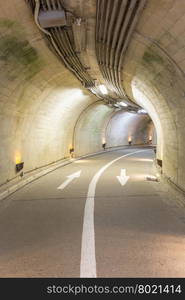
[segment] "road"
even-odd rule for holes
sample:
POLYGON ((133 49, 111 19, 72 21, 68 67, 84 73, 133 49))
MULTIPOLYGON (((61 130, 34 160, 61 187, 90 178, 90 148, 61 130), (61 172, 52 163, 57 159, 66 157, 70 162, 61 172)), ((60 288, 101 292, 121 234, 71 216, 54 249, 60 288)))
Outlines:
POLYGON ((154 153, 152 149, 131 148, 114 151, 75 161, 44 176, 21 189, 6 199, 8 206, 0 206, 0 277, 151 277, 185 277, 185 222, 181 210, 168 204, 160 188, 161 183, 147 181, 145 176, 153 174, 153 163, 154 153))

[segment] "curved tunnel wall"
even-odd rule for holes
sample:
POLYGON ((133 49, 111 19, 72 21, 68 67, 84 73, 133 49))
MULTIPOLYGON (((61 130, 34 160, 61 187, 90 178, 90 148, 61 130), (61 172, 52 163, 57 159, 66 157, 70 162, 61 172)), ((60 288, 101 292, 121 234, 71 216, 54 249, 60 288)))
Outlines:
POLYGON ((16 176, 15 167, 16 162, 24 162, 24 172, 30 171, 69 156, 69 150, 73 141, 73 130, 78 117, 85 107, 97 100, 93 95, 89 93, 83 88, 79 82, 58 60, 50 51, 47 47, 42 37, 33 22, 32 16, 29 9, 24 1, 17 1, 12 8, 12 1, 7 0, 6 5, 2 2, 0 13, 0 63, 1 67, 0 72, 0 138, 1 142, 0 159, 0 185, 16 176), (20 15, 23 17, 19 23, 20 15))
MULTIPOLYGON (((0 124, 0 137, 1 141, 0 156, 0 185, 15 176, 15 162, 24 160, 26 172, 58 160, 69 155, 69 147, 73 144, 74 128, 76 128, 75 143, 76 156, 102 150, 102 139, 105 134, 105 128, 113 114, 113 110, 102 103, 97 106, 92 105, 91 110, 85 109, 98 100, 84 88, 78 81, 61 63, 50 51, 33 21, 33 17, 27 4, 21 0, 8 0, 0 4, 0 124)), ((181 187, 185 189, 185 164, 184 157, 185 141, 184 136, 185 120, 184 97, 185 93, 184 84, 185 75, 184 71, 185 61, 184 23, 185 5, 184 1, 162 1, 149 0, 140 19, 125 56, 123 68, 123 85, 129 97, 148 111, 156 127, 158 144, 157 157, 163 160, 163 172, 181 187)), ((124 143, 120 136, 118 140, 113 142, 107 137, 107 145, 124 143)))
MULTIPOLYGON (((108 122, 114 112, 113 109, 105 105, 81 86, 77 79, 68 71, 48 49, 42 37, 34 24, 28 7, 23 3, 19 1, 22 5, 15 10, 12 10, 11 19, 9 10, 6 11, 9 18, 5 18, 5 12, 1 11, 0 25, 1 43, 0 41, 1 63, 1 108, 0 121, 1 125, 0 180, 0 184, 4 183, 16 176, 15 167, 16 162, 24 162, 24 172, 30 171, 69 156, 69 148, 75 146, 75 156, 84 155, 102 150, 102 142, 108 122), (20 13, 26 15, 21 24, 17 21, 20 13)), ((118 139, 115 145, 121 145, 118 139)))
POLYGON ((103 104, 102 100, 98 102, 88 107, 81 115, 76 125, 75 132, 75 138, 74 142, 75 154, 77 156, 79 156, 95 152, 102 151, 102 147, 103 131, 106 121, 110 116, 113 110, 107 106, 103 104))
POLYGON ((128 139, 130 138, 133 144, 137 145, 138 144, 147 144, 149 141, 150 137, 152 137, 152 143, 156 145, 156 136, 154 127, 148 115, 141 115, 125 112, 117 112, 110 120, 107 126, 106 133, 107 148, 108 147, 115 147, 121 145, 128 145, 128 139))
MULTIPOLYGON (((78 81, 58 60, 48 49, 39 32, 34 24, 28 7, 23 2, 18 9, 12 12, 11 18, 1 17, 0 27, 1 39, 0 47, 1 55, 1 110, 0 123, 1 121, 0 184, 16 176, 14 163, 24 161, 24 172, 30 171, 69 156, 69 148, 74 146, 76 156, 97 152, 102 150, 102 142, 105 137, 108 123, 114 127, 114 130, 119 130, 118 114, 112 119, 111 124, 109 121, 114 113, 113 109, 105 105, 100 101, 85 90, 78 81), (20 13, 26 16, 21 25, 17 20, 20 13)), ((114 138, 114 146, 125 144, 121 136, 114 138)), ((112 146, 111 141, 113 137, 106 136, 107 146, 112 146)), ((130 113, 130 123, 133 115, 130 113)), ((129 135, 126 130, 125 136, 129 135)), ((7 9, 7 14, 9 17, 9 12, 7 9)))
POLYGON ((132 141, 132 144, 148 144, 150 134, 153 138, 153 144, 156 144, 156 138, 155 129, 153 123, 148 115, 142 115, 130 113, 122 111, 114 112, 114 110, 105 105, 100 101, 97 102, 91 105, 83 111, 78 120, 75 129, 75 137, 74 141, 75 155, 79 156, 95 152, 102 151, 102 143, 106 142, 106 147, 116 147, 124 145, 128 145, 128 137, 131 137, 132 141))
POLYGON ((168 177, 177 185, 185 190, 185 166, 184 155, 185 141, 184 137, 185 119, 185 104, 184 99, 185 91, 184 87, 185 75, 184 69, 185 65, 185 50, 184 27, 185 1, 167 1, 163 0, 159 1, 151 0, 147 4, 139 21, 125 57, 123 69, 124 86, 129 96, 148 110, 157 128, 158 140, 158 158, 163 159, 163 173, 168 177))
MULTIPOLYGON (((163 142, 164 144, 163 132, 162 128, 161 121, 157 113, 155 108, 150 99, 151 99, 152 91, 151 91, 150 95, 148 92, 146 95, 145 91, 146 89, 149 93, 149 88, 145 89, 143 88, 144 84, 143 82, 139 82, 138 78, 137 80, 135 80, 133 78, 132 85, 132 91, 134 98, 137 102, 139 104, 149 113, 155 127, 156 131, 155 136, 155 140, 156 138, 155 144, 157 144, 157 158, 161 160, 163 160, 163 142)), ((155 98, 154 95, 153 98, 155 98)))

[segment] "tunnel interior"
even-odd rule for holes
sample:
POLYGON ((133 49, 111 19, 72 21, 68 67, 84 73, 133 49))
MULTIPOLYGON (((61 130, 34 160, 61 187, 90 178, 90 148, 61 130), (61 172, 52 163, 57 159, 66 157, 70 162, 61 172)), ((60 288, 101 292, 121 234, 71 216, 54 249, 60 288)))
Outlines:
POLYGON ((109 0, 106 5, 94 0, 82 1, 37 1, 7 0, 6 4, 1 2, 0 21, 0 79, 0 106, 0 138, 1 142, 0 161, 0 181, 1 187, 20 175, 16 170, 16 165, 24 162, 23 175, 71 156, 70 150, 74 149, 73 158, 102 151, 102 144, 106 144, 106 149, 128 145, 150 145, 157 146, 156 158, 162 162, 162 173, 166 176, 180 188, 184 191, 185 185, 185 163, 183 157, 185 144, 184 133, 185 120, 184 99, 185 95, 184 80, 184 67, 185 63, 184 46, 183 18, 185 10, 185 3, 181 1, 160 1, 161 5, 155 0, 141 1, 137 12, 129 17, 133 24, 129 29, 126 40, 130 42, 124 45, 121 40, 122 35, 123 17, 119 11, 119 7, 127 9, 131 4, 133 9, 136 1, 116 1, 112 15, 109 29, 106 23, 112 8, 109 0), (65 20, 66 24, 55 25, 42 23, 44 14, 49 14, 53 11, 61 13, 65 9, 67 16, 65 20), (101 43, 101 37, 108 46, 117 45, 114 59, 114 53, 107 58, 101 43), (109 69, 103 59, 103 55, 113 63, 113 70, 118 63, 123 66, 114 75, 109 69), (118 15, 115 37, 111 40, 112 25, 118 15), (102 92, 99 83, 106 87, 106 91, 102 92), (100 10, 105 14, 105 21, 101 17, 100 10), (73 59, 74 66, 70 65, 69 59, 73 59), (119 50, 122 60, 119 62, 119 50), (104 30, 99 32, 100 28, 108 28, 104 30), (116 33, 120 39, 116 40, 116 33), (67 23, 72 20, 72 25, 67 23))
POLYGON ((39 277, 82 278, 111 277, 134 278, 177 277, 184 276, 185 209, 185 161, 184 156, 185 138, 185 1, 181 0, 0 0, 0 242, 0 277, 39 277))

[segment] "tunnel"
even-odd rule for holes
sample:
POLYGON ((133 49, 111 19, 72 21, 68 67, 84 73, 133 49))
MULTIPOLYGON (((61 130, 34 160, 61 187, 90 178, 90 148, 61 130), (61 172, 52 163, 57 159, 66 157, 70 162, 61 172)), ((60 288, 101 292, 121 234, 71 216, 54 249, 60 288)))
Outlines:
POLYGON ((153 277, 184 277, 185 189, 185 161, 184 157, 185 139, 185 1, 171 0, 5 0, 0 5, 0 143, 0 237, 2 246, 0 252, 0 277, 153 277))

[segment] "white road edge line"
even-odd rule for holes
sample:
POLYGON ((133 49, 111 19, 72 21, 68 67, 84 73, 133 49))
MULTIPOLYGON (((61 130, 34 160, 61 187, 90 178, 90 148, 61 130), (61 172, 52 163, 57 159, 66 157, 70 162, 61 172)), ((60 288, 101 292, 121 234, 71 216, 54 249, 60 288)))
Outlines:
POLYGON ((97 277, 96 266, 95 243, 94 219, 94 199, 96 190, 96 186, 99 179, 105 170, 115 162, 125 157, 130 156, 134 154, 148 150, 144 149, 146 150, 141 150, 126 154, 115 159, 108 163, 97 172, 92 179, 89 185, 86 201, 85 205, 84 214, 83 226, 82 237, 81 253, 80 274, 80 278, 95 278, 97 277))

